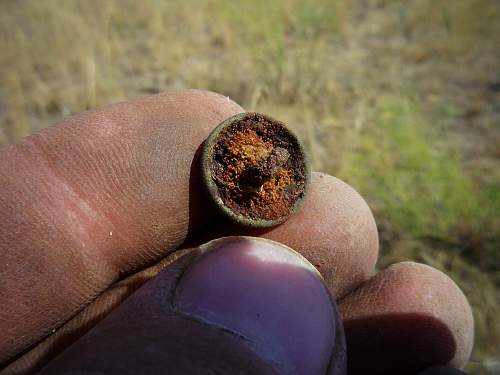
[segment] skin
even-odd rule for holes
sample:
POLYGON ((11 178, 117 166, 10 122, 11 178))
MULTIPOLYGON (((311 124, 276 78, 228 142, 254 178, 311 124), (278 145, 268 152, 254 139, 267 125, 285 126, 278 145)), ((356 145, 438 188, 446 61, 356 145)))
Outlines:
MULTIPOLYGON (((251 231, 222 225, 216 213, 209 207, 202 190, 197 165, 200 145, 214 127, 228 117, 244 110, 226 97, 205 91, 189 90, 158 95, 130 102, 116 104, 80 114, 0 151, 0 307, 0 364, 5 374, 33 372, 49 362, 53 372, 64 367, 64 358, 93 356, 100 345, 84 345, 87 335, 54 361, 54 357, 93 327, 94 338, 107 324, 116 327, 119 314, 142 317, 142 322, 162 320, 165 313, 157 311, 148 316, 148 303, 126 303, 109 314, 145 282, 138 295, 162 295, 170 302, 170 289, 146 282, 162 271, 157 280, 173 280, 200 255, 202 242, 227 235, 250 235, 277 241, 297 251, 319 270, 323 278, 312 289, 326 286, 338 305, 345 327, 350 373, 362 373, 365 364, 375 373, 407 373, 430 365, 464 366, 470 356, 473 340, 473 320, 469 304, 456 284, 444 274, 430 267, 410 262, 397 264, 374 275, 374 269, 378 253, 378 238, 374 219, 364 200, 348 185, 333 177, 317 173, 313 174, 311 190, 302 210, 280 226, 267 231, 251 231), (410 361, 398 363, 395 353, 406 353, 410 361)), ((275 365, 257 349, 249 349, 238 335, 227 335, 216 323, 201 324, 175 316, 160 327, 141 328, 141 332, 171 332, 155 338, 155 347, 164 347, 162 369, 167 369, 181 357, 185 359, 184 373, 195 373, 208 364, 199 360, 202 352, 221 373, 283 373, 292 359, 284 357, 275 365), (223 358, 241 358, 228 368, 223 358), (187 332, 180 340, 178 332, 187 332)), ((145 337, 144 345, 124 346, 118 351, 100 353, 101 365, 133 357, 152 341, 145 337)), ((127 336, 127 327, 120 327, 111 337, 100 338, 101 342, 127 336)), ((278 259, 291 251, 286 247, 275 244, 278 259)), ((270 291, 280 279, 277 273, 269 282, 270 291)), ((135 373, 145 371, 147 363, 136 364, 135 373)), ((293 278, 298 278, 302 268, 296 265, 293 278)), ((328 361, 337 355, 335 346, 328 361)))

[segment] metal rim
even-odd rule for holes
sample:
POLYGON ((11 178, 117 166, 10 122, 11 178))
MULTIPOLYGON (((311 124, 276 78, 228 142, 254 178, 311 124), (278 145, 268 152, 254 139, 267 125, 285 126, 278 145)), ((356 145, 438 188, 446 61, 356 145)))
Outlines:
POLYGON ((268 228, 282 223, 288 219, 292 214, 297 212, 301 207, 309 189, 310 179, 310 169, 308 157, 303 146, 295 134, 285 127, 290 135, 296 142, 304 164, 305 175, 304 190, 302 197, 296 200, 288 215, 279 218, 275 220, 255 219, 250 218, 237 214, 226 206, 220 197, 218 187, 212 177, 212 161, 214 149, 220 134, 225 128, 234 122, 255 114, 263 117, 270 122, 275 122, 284 126, 283 123, 263 114, 251 112, 245 112, 231 116, 218 125, 211 133, 204 143, 203 147, 201 160, 202 178, 205 189, 212 202, 222 214, 233 222, 246 226, 256 228, 268 228))

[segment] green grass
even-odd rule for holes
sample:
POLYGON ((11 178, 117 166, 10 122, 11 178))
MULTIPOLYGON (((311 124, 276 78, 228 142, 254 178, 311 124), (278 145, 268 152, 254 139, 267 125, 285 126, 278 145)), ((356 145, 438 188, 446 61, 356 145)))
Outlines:
POLYGON ((500 8, 496 0, 370 0, 359 2, 324 0, 291 0, 239 2, 227 0, 159 1, 99 0, 26 0, 0 2, 0 145, 7 144, 75 113, 107 103, 174 89, 193 87, 210 89, 228 95, 248 109, 261 111, 288 122, 304 141, 311 154, 314 168, 344 178, 363 194, 374 211, 382 238, 381 266, 408 258, 428 263, 452 275, 471 301, 476 319, 476 349, 471 366, 473 373, 485 373, 487 360, 493 358, 500 343, 500 328, 494 322, 500 311, 500 222, 500 174, 498 162, 500 143, 498 93, 492 89, 500 78, 500 8))
MULTIPOLYGON (((362 192, 379 208, 381 217, 389 222, 394 223, 403 231, 416 238, 437 240, 450 242, 459 246, 465 234, 477 237, 488 237, 494 230, 498 230, 500 206, 498 186, 478 186, 474 178, 463 170, 460 154, 455 150, 440 150, 435 144, 433 137, 442 137, 446 134, 432 134, 429 130, 430 126, 422 115, 421 110, 415 101, 404 96, 382 98, 375 113, 373 126, 360 134, 346 158, 341 174, 362 192)), ((500 254, 493 254, 492 263, 500 264, 500 254)))

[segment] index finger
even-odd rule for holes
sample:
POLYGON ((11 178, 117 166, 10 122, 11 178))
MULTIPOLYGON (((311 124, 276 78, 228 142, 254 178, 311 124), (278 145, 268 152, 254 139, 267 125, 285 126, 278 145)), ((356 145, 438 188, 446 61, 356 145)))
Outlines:
POLYGON ((190 183, 192 162, 198 147, 216 125, 229 116, 242 112, 242 108, 225 97, 205 91, 190 90, 159 95, 131 102, 112 105, 79 115, 0 151, 0 254, 0 306, 0 363, 4 362, 42 338, 66 321, 125 273, 141 268, 173 250, 184 241, 189 232, 209 219, 199 198, 200 184, 190 183))

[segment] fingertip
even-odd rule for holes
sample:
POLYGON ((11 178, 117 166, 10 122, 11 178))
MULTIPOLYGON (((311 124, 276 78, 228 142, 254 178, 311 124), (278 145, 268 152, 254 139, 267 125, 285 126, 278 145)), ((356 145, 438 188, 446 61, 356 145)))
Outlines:
MULTIPOLYGON (((308 261, 297 253, 275 242, 258 238, 244 237, 232 237, 213 241, 202 248, 204 252, 186 271, 176 290, 175 308, 184 313, 210 324, 235 332, 250 341, 260 355, 286 373, 311 374, 324 374, 327 370, 334 350, 339 352, 338 343, 343 333, 338 324, 338 313, 319 273, 308 261)), ((343 368, 341 355, 337 355, 336 359, 338 368, 343 368)))
POLYGON ((392 299, 394 306, 404 306, 408 309, 414 309, 433 316, 442 321, 451 331, 456 344, 456 351, 448 363, 452 367, 462 368, 466 364, 470 357, 472 351, 474 339, 474 319, 471 307, 466 297, 460 288, 450 276, 432 266, 410 261, 393 264, 388 269, 393 280, 392 299))
POLYGON ((366 280, 373 272, 378 256, 379 249, 378 232, 372 212, 366 202, 354 188, 335 177, 326 174, 315 172, 312 176, 309 194, 305 201, 303 209, 282 225, 272 229, 263 236, 288 245, 297 250, 319 269, 336 298, 340 298, 366 280))
POLYGON ((412 262, 403 262, 391 266, 379 273, 341 301, 340 307, 345 326, 351 366, 358 370, 353 373, 359 373, 365 364, 359 358, 369 356, 373 359, 372 366, 390 373, 387 366, 391 364, 398 370, 412 368, 416 370, 435 365, 446 365, 459 368, 463 367, 469 359, 473 342, 473 319, 470 306, 458 286, 446 275, 432 267, 412 262))
POLYGON ((163 106, 168 112, 170 116, 175 116, 181 121, 188 118, 191 123, 204 129, 206 135, 223 120, 231 116, 245 111, 240 105, 227 96, 216 92, 202 89, 184 89, 180 90, 162 93, 144 98, 135 103, 141 108, 143 103, 147 103, 147 105, 158 108, 159 112, 163 106), (176 105, 172 108, 172 104, 176 105))

